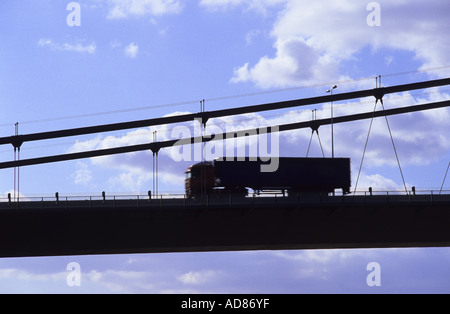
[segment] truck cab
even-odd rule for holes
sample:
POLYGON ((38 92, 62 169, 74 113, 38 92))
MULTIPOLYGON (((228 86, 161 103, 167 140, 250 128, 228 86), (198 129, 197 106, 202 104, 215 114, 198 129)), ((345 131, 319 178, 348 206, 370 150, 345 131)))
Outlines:
POLYGON ((188 168, 185 173, 185 186, 186 196, 189 198, 194 198, 199 197, 204 194, 210 194, 212 189, 215 187, 215 178, 214 167, 212 162, 203 162, 194 165, 188 168))

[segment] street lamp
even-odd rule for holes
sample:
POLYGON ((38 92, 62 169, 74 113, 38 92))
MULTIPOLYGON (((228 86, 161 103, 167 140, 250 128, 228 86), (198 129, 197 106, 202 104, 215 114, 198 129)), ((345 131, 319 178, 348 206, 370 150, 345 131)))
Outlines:
MULTIPOLYGON (((333 101, 331 101, 331 129, 332 147, 332 158, 334 158, 335 157, 334 152, 334 120, 333 105, 333 101)), ((339 86, 335 85, 330 89, 326 91, 328 92, 326 93, 331 93, 329 94, 333 95, 333 91, 339 86)))

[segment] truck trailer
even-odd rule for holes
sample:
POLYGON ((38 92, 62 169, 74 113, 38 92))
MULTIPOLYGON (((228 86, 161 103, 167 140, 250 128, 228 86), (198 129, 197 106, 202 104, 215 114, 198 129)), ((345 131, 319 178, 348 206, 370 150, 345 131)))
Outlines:
POLYGON ((250 188, 257 193, 268 191, 277 191, 286 192, 290 195, 296 195, 302 193, 333 193, 337 189, 341 189, 344 194, 350 193, 351 181, 350 158, 296 158, 280 157, 277 170, 273 172, 263 172, 261 166, 266 163, 258 158, 247 158, 235 158, 231 161, 223 158, 196 164, 187 169, 185 182, 186 194, 189 198, 205 195, 236 194, 247 195, 250 188))

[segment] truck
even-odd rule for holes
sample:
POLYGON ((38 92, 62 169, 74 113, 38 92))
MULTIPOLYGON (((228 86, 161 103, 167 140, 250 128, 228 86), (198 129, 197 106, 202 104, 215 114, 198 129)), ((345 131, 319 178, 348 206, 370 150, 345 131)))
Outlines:
POLYGON ((185 188, 187 197, 195 198, 207 195, 220 195, 229 194, 248 195, 248 189, 252 189, 257 194, 268 191, 279 191, 284 194, 295 195, 306 193, 334 193, 336 189, 341 189, 343 194, 349 194, 351 186, 351 171, 349 158, 302 158, 280 157, 277 170, 273 172, 263 172, 261 166, 266 163, 263 159, 246 157, 229 160, 222 158, 203 162, 193 165, 186 170, 185 188))

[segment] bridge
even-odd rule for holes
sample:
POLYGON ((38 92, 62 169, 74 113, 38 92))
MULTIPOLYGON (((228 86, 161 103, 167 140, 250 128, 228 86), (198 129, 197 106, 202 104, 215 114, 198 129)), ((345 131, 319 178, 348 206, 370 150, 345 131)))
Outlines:
MULTIPOLYGON (((410 191, 378 193, 369 192, 347 195, 317 194, 284 196, 276 195, 241 197, 231 195, 223 197, 205 197, 201 199, 189 199, 184 196, 156 196, 149 195, 129 197, 108 196, 77 198, 55 195, 53 199, 43 198, 39 199, 13 198, 0 199, 0 257, 149 253, 262 250, 416 247, 450 247, 450 194, 440 191, 419 192, 414 189, 410 191)), ((232 115, 304 106, 314 104, 373 96, 377 104, 387 94, 446 85, 450 85, 450 78, 363 91, 326 96, 180 116, 82 128, 13 136, 0 138, 0 145, 11 144, 18 151, 24 143, 73 136, 183 122, 200 119, 205 125, 210 118, 232 115)), ((216 139, 200 137, 174 141, 159 142, 101 150, 0 162, 0 169, 14 168, 145 150, 150 150, 157 153, 161 148, 210 141, 216 139)), ((317 130, 319 126, 441 108, 450 106, 450 100, 393 109, 365 113, 319 120, 301 122, 264 129, 240 131, 233 134, 223 134, 222 138, 246 136, 263 132, 282 132, 303 128, 317 130)))
POLYGON ((0 257, 150 253, 225 251, 315 249, 419 247, 450 247, 450 194, 430 193, 408 195, 389 193, 342 196, 318 195, 287 197, 230 197, 199 200, 165 197, 150 199, 144 196, 126 197, 100 197, 45 199, 20 202, 0 202, 0 257))

